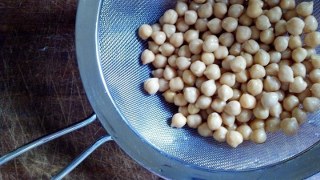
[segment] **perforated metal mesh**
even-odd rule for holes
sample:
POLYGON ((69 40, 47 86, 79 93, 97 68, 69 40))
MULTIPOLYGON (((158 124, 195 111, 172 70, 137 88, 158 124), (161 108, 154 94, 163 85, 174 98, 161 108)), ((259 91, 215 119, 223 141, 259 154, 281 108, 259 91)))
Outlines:
MULTIPOLYGON (((232 149, 224 143, 217 143, 211 138, 204 138, 199 136, 196 131, 188 128, 180 129, 174 129, 169 127, 169 120, 173 113, 177 111, 175 107, 166 103, 160 94, 151 97, 144 92, 142 83, 150 76, 151 67, 141 65, 139 60, 141 52, 146 48, 146 43, 139 40, 137 36, 137 30, 140 25, 146 23, 151 24, 156 22, 166 9, 174 7, 175 2, 171 0, 124 0, 112 1, 104 0, 102 4, 98 25, 99 51, 101 67, 110 93, 125 121, 140 135, 142 139, 174 160, 184 161, 186 165, 221 170, 246 170, 254 168, 259 168, 280 162, 292 157, 306 150, 320 140, 320 127, 319 116, 316 114, 310 115, 309 122, 302 126, 298 134, 292 137, 287 137, 281 133, 272 134, 268 134, 268 139, 265 144, 257 145, 250 142, 245 142, 236 149, 232 149)), ((320 5, 316 2, 315 9, 319 21, 319 11, 320 5)))

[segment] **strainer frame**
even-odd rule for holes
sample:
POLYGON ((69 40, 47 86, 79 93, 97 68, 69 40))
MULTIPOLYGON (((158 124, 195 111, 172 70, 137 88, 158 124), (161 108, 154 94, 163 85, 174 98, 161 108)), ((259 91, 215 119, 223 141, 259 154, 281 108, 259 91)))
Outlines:
POLYGON ((172 179, 213 179, 217 178, 222 179, 276 179, 280 178, 301 179, 311 176, 320 171, 320 161, 320 141, 312 147, 296 156, 278 164, 265 167, 257 170, 239 171, 216 171, 200 167, 187 165, 183 161, 170 157, 153 147, 136 133, 126 122, 117 108, 108 90, 101 68, 99 60, 98 23, 102 4, 102 0, 79 0, 78 7, 76 27, 76 41, 77 59, 81 77, 88 98, 94 110, 103 126, 116 142, 128 155, 145 168, 159 176, 172 179))

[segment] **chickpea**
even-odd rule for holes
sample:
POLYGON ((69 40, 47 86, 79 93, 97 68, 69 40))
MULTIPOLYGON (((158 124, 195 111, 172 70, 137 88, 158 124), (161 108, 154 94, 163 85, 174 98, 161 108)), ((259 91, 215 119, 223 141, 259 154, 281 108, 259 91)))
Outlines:
POLYGON ((171 43, 174 47, 178 48, 182 45, 184 40, 183 35, 182 33, 173 33, 171 36, 169 42, 170 40, 170 45, 171 43))
POLYGON ((184 72, 183 70, 182 78, 185 84, 189 86, 193 86, 195 84, 196 80, 196 76, 189 70, 185 70, 184 72))
POLYGON ((235 74, 228 72, 227 72, 223 74, 222 75, 220 79, 220 83, 223 84, 228 85, 230 87, 234 86, 234 85, 236 81, 236 79, 235 74))
POLYGON ((299 105, 299 100, 296 96, 292 95, 290 95, 286 97, 283 101, 283 108, 287 111, 291 111, 296 107, 299 105))
POLYGON ((191 64, 190 59, 185 57, 178 57, 176 60, 176 66, 177 66, 179 70, 184 70, 188 69, 191 64))
POLYGON ((167 38, 170 38, 172 35, 173 34, 176 32, 176 26, 171 24, 164 24, 162 30, 163 28, 163 32, 166 34, 167 38))
POLYGON ((189 29, 189 25, 185 23, 187 22, 184 21, 184 18, 179 18, 177 21, 176 25, 176 29, 180 32, 184 32, 183 33, 187 31, 189 29))
POLYGON ((266 72, 263 66, 259 65, 260 64, 256 64, 254 65, 249 69, 250 77, 254 79, 259 79, 265 77, 266 73, 266 72))
POLYGON ((236 19, 232 17, 228 17, 222 20, 222 27, 225 31, 230 32, 230 33, 235 31, 236 30, 238 26, 238 22, 237 19, 236 19))
POLYGON ((247 8, 246 14, 251 18, 255 19, 256 18, 260 16, 263 12, 262 7, 258 4, 260 3, 256 3, 257 2, 253 3, 249 3, 249 6, 247 8))
POLYGON ((254 54, 255 54, 259 51, 260 47, 258 43, 254 40, 251 39, 251 40, 246 41, 243 45, 243 49, 248 53, 253 55, 254 54))
POLYGON ((161 25, 158 23, 151 25, 152 30, 153 32, 160 31, 161 31, 161 25))
POLYGON ((295 0, 281 0, 280 5, 281 8, 287 10, 294 9, 296 5, 295 0))
POLYGON ((141 60, 143 65, 151 63, 155 60, 155 56, 153 52, 147 49, 145 50, 144 50, 141 56, 141 60))
POLYGON ((243 14, 244 10, 244 6, 240 4, 234 4, 230 6, 228 11, 228 15, 229 17, 238 18, 243 14))
POLYGON ((315 48, 320 45, 320 32, 312 32, 307 34, 306 33, 304 41, 306 45, 312 48, 315 48))
POLYGON ((308 33, 316 31, 318 28, 318 22, 316 18, 312 15, 308 16, 304 19, 305 26, 303 31, 305 32, 303 33, 308 33))
POLYGON ((188 45, 184 45, 180 47, 178 51, 178 56, 183 57, 185 57, 190 58, 192 54, 191 55, 190 49, 188 45))
POLYGON ((281 82, 294 82, 294 78, 293 71, 288 65, 281 65, 279 69, 278 77, 281 82))
POLYGON ((239 100, 241 96, 241 91, 237 89, 233 89, 233 97, 229 100, 239 100))
POLYGON ((261 93, 263 89, 263 83, 261 79, 252 79, 248 82, 247 86, 247 90, 251 95, 255 96, 261 93))
POLYGON ((224 112, 230 115, 235 116, 239 115, 241 112, 241 106, 239 102, 237 101, 231 101, 229 102, 228 102, 224 109, 224 112))
POLYGON ((254 120, 250 122, 250 126, 252 130, 264 128, 265 124, 264 120, 258 119, 254 119, 254 120))
POLYGON ((151 41, 148 41, 148 49, 151 51, 155 54, 159 53, 159 44, 158 46, 155 42, 151 41))
POLYGON ((210 137, 214 134, 213 133, 209 128, 207 124, 207 122, 202 123, 199 127, 198 125, 197 131, 199 134, 200 135, 204 137, 210 137))
POLYGON ((315 97, 306 97, 303 101, 303 106, 305 111, 307 112, 311 112, 311 113, 316 111, 319 110, 319 99, 315 97))
POLYGON ((169 43, 166 43, 162 44, 159 48, 159 52, 161 52, 161 54, 167 57, 171 56, 174 52, 175 51, 175 47, 169 43))
POLYGON ((209 129, 213 130, 214 131, 220 128, 222 124, 222 120, 221 116, 217 113, 211 113, 208 117, 207 122, 209 129))
POLYGON ((282 120, 281 119, 280 127, 285 134, 287 135, 291 135, 296 134, 299 128, 299 125, 296 119, 297 118, 286 118, 282 120))
POLYGON ((242 135, 244 140, 249 140, 250 138, 251 132, 252 134, 252 129, 246 124, 242 124, 241 126, 237 127, 236 131, 237 130, 242 135))
POLYGON ((188 115, 187 118, 187 124, 190 128, 194 128, 194 129, 199 127, 201 125, 202 121, 202 117, 198 114, 193 114, 195 115, 188 115))
POLYGON ((306 89, 308 85, 307 84, 301 76, 296 76, 298 77, 295 77, 293 82, 291 84, 290 82, 289 88, 289 92, 292 93, 301 93, 306 89))
POLYGON ((168 90, 162 94, 166 101, 166 102, 171 103, 175 102, 174 101, 174 97, 176 96, 176 93, 169 90, 168 90))
POLYGON ((270 58, 270 62, 273 63, 279 63, 281 59, 281 53, 276 51, 271 51, 270 53, 269 51, 270 58))
POLYGON ((189 48, 190 52, 194 54, 195 55, 200 54, 202 51, 203 41, 200 39, 194 39, 196 40, 192 40, 189 44, 189 48))
POLYGON ((143 24, 142 27, 141 25, 138 31, 139 37, 143 40, 147 40, 150 36, 151 38, 152 32, 152 28, 151 26, 147 24, 143 24))
POLYGON ((242 137, 241 133, 238 132, 233 130, 229 130, 227 133, 226 137, 226 141, 231 147, 235 148, 240 145, 243 141, 243 137, 242 137))
POLYGON ((285 36, 279 36, 274 40, 274 44, 275 50, 277 50, 278 52, 282 52, 284 51, 288 48, 289 42, 289 38, 285 36))
POLYGON ((204 3, 206 4, 202 4, 197 11, 198 12, 198 16, 201 18, 208 18, 212 16, 213 12, 213 8, 211 4, 209 3, 204 3))
POLYGON ((203 94, 207 96, 212 96, 214 95, 216 91, 216 87, 215 82, 214 80, 207 80, 209 81, 205 81, 203 84, 202 82, 201 89, 202 94, 203 94))
POLYGON ((220 19, 216 18, 215 18, 211 20, 210 20, 207 25, 211 33, 215 34, 219 34, 222 30, 222 21, 220 19))
POLYGON ((265 108, 260 104, 259 104, 253 109, 253 113, 256 118, 261 119, 263 120, 268 118, 270 113, 269 110, 270 109, 265 108))
POLYGON ((229 54, 228 54, 229 52, 227 47, 223 46, 219 46, 214 52, 215 58, 218 59, 222 59, 226 58, 229 54))
POLYGON ((160 31, 156 31, 154 32, 153 32, 151 36, 153 40, 156 44, 161 45, 165 42, 166 38, 166 34, 164 32, 160 31))
POLYGON ((262 31, 266 30, 271 27, 271 24, 268 17, 266 15, 262 15, 257 18, 255 23, 257 28, 258 29, 262 31))
POLYGON ((301 36, 290 36, 289 41, 289 48, 293 50, 298 49, 296 48, 301 48, 303 44, 302 45, 302 41, 300 37, 301 36))
POLYGON ((241 113, 240 114, 236 116, 237 121, 243 123, 244 123, 248 122, 252 119, 253 115, 252 111, 247 109, 242 109, 241 113))
POLYGON ((211 97, 206 97, 208 96, 200 95, 195 104, 197 108, 198 107, 200 109, 205 109, 209 108, 212 102, 212 101, 211 97))
POLYGON ((250 27, 251 31, 251 39, 255 40, 259 40, 260 36, 260 32, 259 28, 258 30, 256 26, 252 26, 250 27))
POLYGON ((161 78, 160 80, 159 78, 159 92, 164 92, 168 90, 169 88, 169 82, 166 80, 161 78))
POLYGON ((246 60, 241 56, 237 56, 234 60, 230 62, 230 67, 232 70, 232 71, 237 73, 242 71, 245 70, 246 66, 246 60))
POLYGON ((266 73, 266 75, 271 76, 277 76, 279 72, 279 65, 276 63, 272 63, 268 65, 267 65, 265 69, 266 73))
POLYGON ((144 83, 144 88, 147 93, 151 95, 152 95, 156 94, 159 90, 160 86, 159 83, 159 79, 157 78, 151 78, 147 79, 144 83))
POLYGON ((211 53, 217 51, 219 48, 219 42, 218 38, 214 35, 210 35, 208 36, 207 36, 203 44, 203 51, 206 52, 211 53))
POLYGON ((279 118, 271 117, 273 118, 268 118, 265 123, 265 130, 268 132, 277 132, 280 128, 280 120, 279 118))
POLYGON ((270 29, 267 29, 261 32, 260 35, 260 41, 268 45, 270 44, 274 41, 275 37, 274 33, 272 28, 268 28, 270 29))
POLYGON ((208 29, 207 25, 208 21, 207 19, 198 19, 195 24, 195 29, 199 31, 200 32, 206 32, 208 29))
POLYGON ((183 17, 185 13, 188 9, 188 6, 186 2, 181 1, 177 1, 177 3, 175 9, 177 13, 181 18, 182 15, 183 17))
POLYGON ((234 43, 235 39, 232 33, 224 33, 220 35, 219 40, 220 44, 227 47, 232 47, 230 46, 234 43))
POLYGON ((294 61, 299 63, 305 60, 307 56, 307 50, 303 48, 299 47, 300 48, 295 48, 297 49, 293 50, 292 54, 292 58, 294 61))
POLYGON ((252 66, 253 62, 253 56, 251 54, 243 52, 241 52, 240 55, 245 58, 246 62, 246 67, 248 68, 252 66))
POLYGON ((279 98, 277 93, 273 92, 266 93, 266 92, 262 94, 261 103, 264 108, 270 108, 276 105, 276 103, 278 103, 279 98))
POLYGON ((314 5, 313 1, 309 2, 301 2, 301 3, 297 5, 296 10, 296 11, 299 16, 306 17, 312 14, 313 13, 313 9, 314 5))
POLYGON ((171 127, 180 128, 181 128, 186 125, 187 121, 187 119, 184 115, 180 113, 176 113, 172 118, 171 127))
POLYGON ((320 83, 320 69, 315 69, 311 71, 309 75, 309 79, 314 83, 320 83))
POLYGON ((199 39, 199 31, 197 30, 191 30, 193 29, 186 31, 184 34, 184 40, 189 43, 194 40, 199 39))
POLYGON ((213 138, 217 141, 220 142, 224 142, 226 141, 226 137, 228 130, 224 127, 223 126, 219 127, 213 134, 213 138))
POLYGON ((283 20, 278 21, 275 25, 275 35, 278 36, 283 35, 287 32, 286 27, 287 22, 286 21, 282 19, 283 20))
POLYGON ((218 80, 221 76, 221 74, 219 66, 215 64, 210 64, 212 65, 207 66, 206 70, 204 71, 204 75, 209 79, 218 80))
POLYGON ((184 88, 183 92, 184 98, 187 102, 192 104, 195 103, 200 95, 200 93, 198 89, 194 87, 187 87, 185 88, 184 88))
POLYGON ((239 23, 244 26, 251 26, 253 22, 253 19, 248 16, 248 15, 244 13, 244 14, 241 15, 239 19, 239 23))
POLYGON ((300 125, 306 122, 307 120, 307 113, 301 109, 297 107, 293 109, 292 113, 292 117, 296 118, 298 122, 300 125))
POLYGON ((236 34, 236 38, 237 42, 242 43, 243 43, 248 40, 249 40, 252 34, 252 32, 250 28, 246 26, 238 26, 237 29, 236 34))
POLYGON ((200 78, 199 76, 196 80, 195 84, 198 89, 200 89, 203 82, 207 81, 208 79, 206 77, 202 76, 200 78))
POLYGON ((275 23, 279 21, 281 19, 282 15, 282 11, 280 7, 278 6, 276 6, 270 9, 266 12, 266 16, 267 16, 271 23, 275 23))
POLYGON ((275 103, 277 104, 269 109, 269 113, 271 116, 279 118, 281 113, 282 113, 283 109, 282 111, 282 105, 279 103, 275 103))
POLYGON ((313 67, 317 69, 320 68, 320 56, 315 54, 313 55, 311 55, 311 62, 313 67))
POLYGON ((194 25, 196 22, 198 18, 198 15, 196 11, 194 10, 187 10, 184 15, 184 20, 187 25, 194 25))
POLYGON ((253 109, 256 105, 256 101, 255 97, 249 94, 245 93, 240 97, 239 103, 240 102, 242 108, 249 109, 253 109))
POLYGON ((316 83, 312 85, 311 88, 312 95, 315 97, 320 98, 320 83, 316 83))
POLYGON ((226 101, 232 98, 233 96, 233 91, 231 87, 226 85, 222 85, 218 90, 218 96, 221 100, 226 101))
POLYGON ((214 16, 220 19, 222 19, 225 15, 227 12, 228 11, 227 6, 225 3, 215 3, 213 7, 213 12, 214 16))
POLYGON ((194 115, 200 112, 200 109, 195 106, 197 105, 193 104, 188 104, 187 111, 188 109, 188 114, 193 115, 194 115))
POLYGON ((267 138, 267 135, 264 129, 262 127, 261 129, 257 129, 253 130, 250 136, 250 140, 255 143, 260 144, 265 142, 267 138))
POLYGON ((249 72, 246 70, 244 70, 238 73, 236 73, 236 82, 240 83, 244 83, 248 81, 249 77, 249 72))
POLYGON ((215 57, 213 53, 202 53, 201 56, 201 61, 205 63, 207 65, 212 65, 214 63, 215 59, 215 57))
POLYGON ((180 91, 183 90, 184 86, 184 83, 181 77, 176 77, 172 79, 171 79, 169 83, 170 90, 176 92, 176 91, 180 91))
POLYGON ((224 126, 225 125, 228 127, 232 127, 235 123, 235 116, 227 114, 228 113, 222 113, 221 115, 224 126))
POLYGON ((217 98, 215 99, 214 99, 211 105, 211 108, 215 111, 219 113, 222 113, 224 109, 225 105, 226 107, 226 102, 217 98))
POLYGON ((265 91, 270 92, 278 91, 280 89, 281 85, 281 84, 277 77, 273 76, 267 76, 265 80, 264 81, 264 86, 263 86, 265 91))
POLYGON ((192 63, 190 67, 190 69, 193 73, 195 75, 198 77, 204 76, 203 75, 206 68, 206 65, 201 61, 196 61, 192 63))

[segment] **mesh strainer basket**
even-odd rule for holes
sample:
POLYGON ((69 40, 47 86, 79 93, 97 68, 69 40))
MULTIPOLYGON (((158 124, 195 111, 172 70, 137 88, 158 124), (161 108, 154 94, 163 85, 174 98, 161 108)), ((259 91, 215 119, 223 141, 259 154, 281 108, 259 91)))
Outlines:
MULTIPOLYGON (((224 143, 218 143, 211 138, 200 137, 195 130, 186 128, 182 129, 174 129, 169 127, 169 121, 173 113, 177 111, 175 107, 165 103, 161 95, 149 96, 143 90, 143 81, 150 77, 151 67, 141 65, 139 60, 141 52, 147 47, 146 42, 142 42, 137 35, 137 29, 142 24, 154 24, 166 10, 175 6, 175 1, 169 0, 82 0, 79 4, 77 23, 77 46, 78 60, 82 79, 89 99, 96 113, 106 130, 124 151, 144 167, 160 176, 175 179, 200 179, 231 178, 247 179, 251 178, 258 179, 300 179, 308 177, 320 171, 320 123, 318 113, 308 115, 308 122, 303 125, 296 136, 288 137, 282 133, 268 134, 268 139, 266 143, 258 145, 246 142, 234 150, 224 143)), ((320 21, 320 3, 315 0, 315 15, 320 21)))

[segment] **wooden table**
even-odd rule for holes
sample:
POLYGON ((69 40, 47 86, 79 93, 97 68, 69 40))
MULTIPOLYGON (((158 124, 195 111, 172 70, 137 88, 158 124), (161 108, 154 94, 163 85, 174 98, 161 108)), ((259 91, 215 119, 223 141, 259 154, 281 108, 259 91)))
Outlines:
MULTIPOLYGON (((81 82, 75 55, 74 35, 77 0, 1 0, 0 5, 0 137, 0 156, 13 149, 45 134, 53 132, 87 117, 93 112, 87 99, 81 82)), ((47 179, 65 166, 96 139, 105 133, 102 127, 98 122, 31 151, 0 167, 0 179, 47 179)), ((115 143, 111 142, 102 146, 67 177, 69 179, 156 179, 158 178, 137 164, 125 154, 115 143)))

